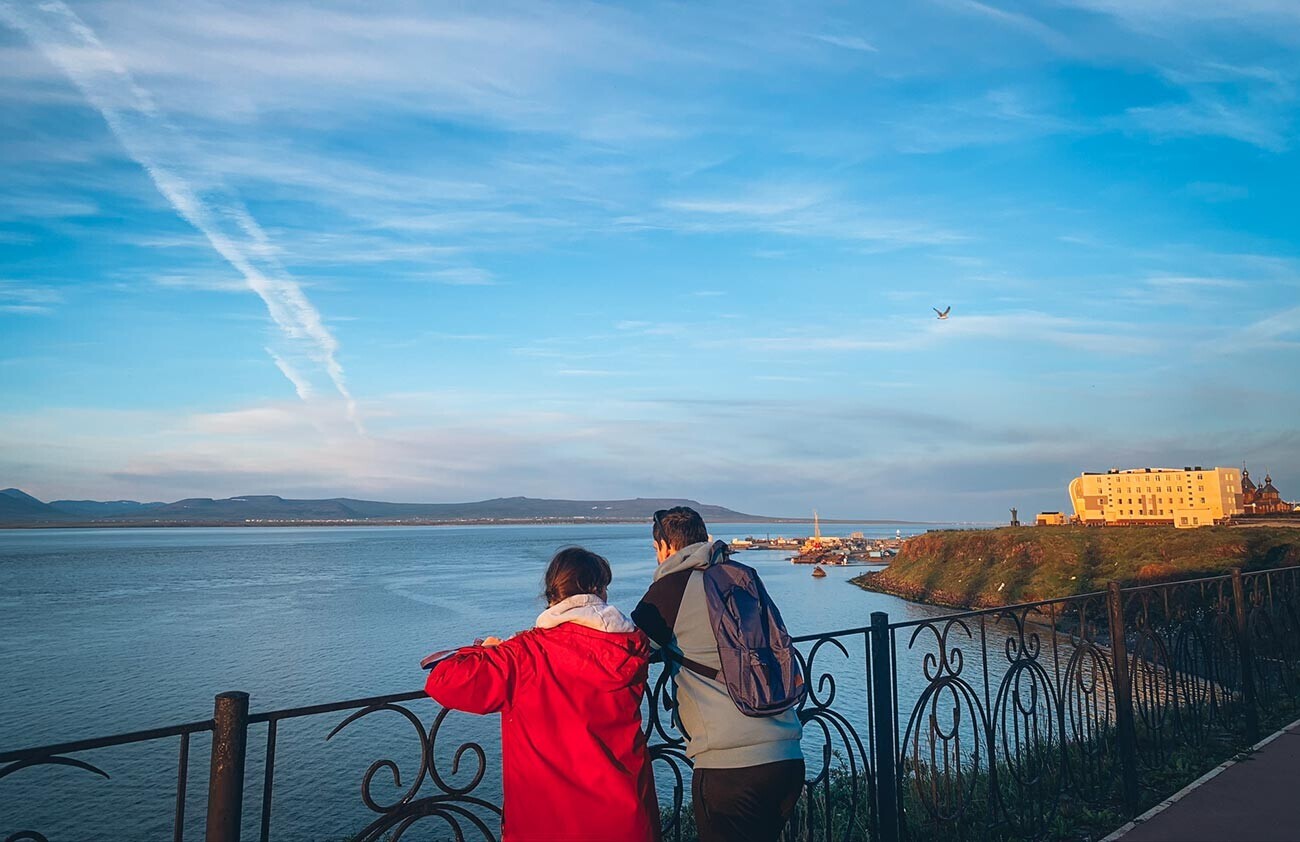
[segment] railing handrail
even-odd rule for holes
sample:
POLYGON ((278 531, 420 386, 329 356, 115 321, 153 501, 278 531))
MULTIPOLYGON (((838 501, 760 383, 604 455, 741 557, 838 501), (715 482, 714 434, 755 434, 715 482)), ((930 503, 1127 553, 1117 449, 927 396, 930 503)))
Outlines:
POLYGON ((20 762, 49 756, 66 754, 89 750, 190 734, 213 730, 215 722, 211 719, 151 729, 130 732, 109 736, 0 752, 0 763, 20 762))
POLYGON ((423 690, 359 698, 338 702, 273 710, 248 715, 248 724, 265 723, 344 710, 369 707, 373 705, 411 701, 427 696, 423 690))

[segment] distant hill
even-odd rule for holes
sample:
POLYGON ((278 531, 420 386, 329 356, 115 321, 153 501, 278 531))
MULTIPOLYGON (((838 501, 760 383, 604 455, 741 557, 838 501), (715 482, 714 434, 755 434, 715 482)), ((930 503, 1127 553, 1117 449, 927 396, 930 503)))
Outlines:
POLYGON ((72 516, 41 501, 15 488, 0 489, 0 523, 44 523, 71 520, 72 516))
POLYGON ((0 496, 7 497, 13 500, 23 501, 27 503, 39 505, 45 505, 42 501, 16 488, 8 488, 0 490, 0 496))
POLYGON ((94 518, 137 514, 166 505, 160 502, 143 503, 129 500, 109 501, 105 502, 88 500, 56 500, 49 502, 50 506, 61 511, 80 516, 94 518))
POLYGON ((0 524, 15 526, 73 522, 86 525, 207 525, 269 522, 276 523, 416 523, 593 521, 622 522, 647 520, 659 509, 685 504, 694 508, 709 522, 777 522, 782 519, 752 515, 721 507, 684 499, 642 498, 619 500, 557 500, 521 497, 498 498, 475 502, 427 504, 372 501, 343 498, 315 500, 282 498, 274 495, 248 495, 223 499, 191 498, 169 503, 141 503, 134 501, 57 501, 47 504, 15 488, 0 492, 0 524))

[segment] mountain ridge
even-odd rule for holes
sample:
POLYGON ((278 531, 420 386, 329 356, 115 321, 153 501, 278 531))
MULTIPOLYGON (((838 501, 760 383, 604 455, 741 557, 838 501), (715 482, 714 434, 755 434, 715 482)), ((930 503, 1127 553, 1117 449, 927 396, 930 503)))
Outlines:
MULTIPOLYGON (((15 527, 58 526, 112 527, 117 526, 293 525, 298 524, 346 525, 586 522, 639 522, 649 520, 655 510, 683 505, 696 509, 707 521, 742 523, 788 523, 811 522, 808 518, 773 517, 744 513, 722 506, 681 498, 629 498, 610 500, 574 500, 515 496, 456 503, 396 503, 344 497, 301 499, 266 494, 242 495, 226 498, 193 497, 170 502, 59 500, 46 503, 18 489, 0 489, 0 526, 15 527)), ((827 523, 906 523, 892 520, 823 520, 827 523)))
POLYGON ((285 498, 278 495, 242 495, 226 498, 193 497, 171 502, 60 500, 47 503, 15 488, 0 491, 0 526, 72 525, 101 526, 151 525, 211 525, 271 523, 412 523, 594 521, 637 521, 649 519, 655 510, 684 504, 695 508, 708 520, 729 520, 739 522, 776 522, 782 519, 744 513, 721 506, 674 498, 633 498, 614 500, 569 500, 514 496, 459 503, 394 503, 343 497, 316 499, 285 498))

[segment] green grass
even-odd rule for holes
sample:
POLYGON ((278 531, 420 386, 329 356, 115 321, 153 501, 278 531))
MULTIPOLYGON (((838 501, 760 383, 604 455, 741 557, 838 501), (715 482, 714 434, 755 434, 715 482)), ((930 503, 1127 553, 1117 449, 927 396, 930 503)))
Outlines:
POLYGON ((931 532, 907 540, 887 570, 858 577, 851 581, 864 588, 892 593, 912 600, 963 608, 984 608, 1103 590, 1112 578, 1124 584, 1142 584, 1224 574, 1236 567, 1253 570, 1300 564, 1300 529, 1281 527, 1210 527, 1182 530, 1171 527, 1114 527, 1096 528, 1068 527, 1006 527, 992 530, 931 532))

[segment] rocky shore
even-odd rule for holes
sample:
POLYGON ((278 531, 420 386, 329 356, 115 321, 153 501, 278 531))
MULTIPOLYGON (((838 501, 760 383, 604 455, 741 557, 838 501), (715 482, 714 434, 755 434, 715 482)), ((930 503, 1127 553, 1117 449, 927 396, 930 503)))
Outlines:
POLYGON ((1300 565, 1300 530, 1286 526, 1260 526, 1251 528, 1221 527, 1181 530, 1170 527, 1006 527, 992 530, 931 532, 906 540, 888 568, 850 580, 864 589, 892 594, 909 600, 957 608, 986 608, 1103 590, 1111 579, 1126 585, 1154 583, 1223 574, 1235 567, 1251 570, 1300 565))

